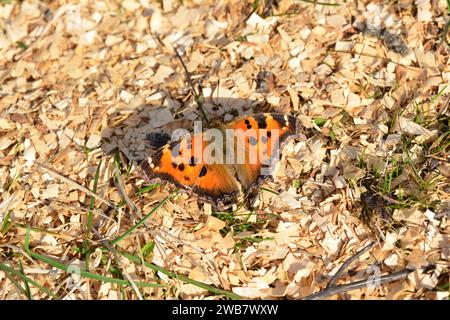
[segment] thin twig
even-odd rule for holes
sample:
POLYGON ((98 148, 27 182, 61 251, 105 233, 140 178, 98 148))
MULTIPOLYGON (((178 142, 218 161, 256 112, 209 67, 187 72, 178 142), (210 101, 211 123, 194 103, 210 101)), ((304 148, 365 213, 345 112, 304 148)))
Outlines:
POLYGON ((302 300, 317 300, 324 299, 333 295, 339 294, 350 291, 370 286, 379 286, 383 284, 402 279, 407 277, 413 270, 408 269, 404 269, 404 270, 387 275, 378 278, 362 280, 347 284, 335 286, 330 287, 311 295, 302 298, 302 300))
POLYGON ((101 202, 117 210, 118 209, 116 205, 110 201, 107 200, 101 197, 87 188, 79 184, 73 180, 64 176, 49 168, 41 165, 37 166, 44 171, 48 172, 52 176, 56 177, 62 181, 67 183, 75 187, 81 191, 93 197, 94 197, 101 202))
POLYGON ((325 289, 320 291, 317 293, 302 298, 302 300, 315 300, 324 299, 330 296, 370 286, 377 287, 383 284, 405 278, 409 274, 414 270, 409 269, 405 269, 401 271, 379 277, 370 277, 364 280, 360 280, 352 283, 340 285, 335 284, 337 280, 348 267, 357 259, 362 255, 369 250, 374 246, 375 242, 372 242, 366 246, 344 262, 342 265, 331 279, 325 289))
POLYGON ((204 99, 202 87, 200 81, 198 85, 198 90, 196 90, 192 80, 191 75, 186 66, 181 56, 175 47, 173 45, 173 49, 183 68, 185 72, 186 77, 189 84, 196 103, 201 112, 204 119, 208 124, 209 122, 209 117, 208 117, 206 112, 203 107, 204 101, 204 99))
POLYGON ((135 205, 128 195, 125 189, 124 183, 119 169, 116 167, 114 167, 114 177, 115 177, 114 181, 117 188, 125 201, 130 208, 132 212, 136 213, 139 218, 142 218, 142 214, 140 209, 135 205))
POLYGON ((330 288, 334 286, 337 280, 342 274, 350 265, 352 263, 357 259, 363 254, 372 248, 375 243, 376 242, 371 242, 365 247, 359 251, 354 255, 345 261, 329 282, 326 288, 326 289, 330 288))
POLYGON ((186 77, 189 84, 194 95, 195 96, 197 96, 197 91, 196 93, 195 87, 192 81, 192 79, 190 73, 187 68, 181 56, 175 46, 173 46, 173 49, 183 68, 185 72, 186 77))
POLYGON ((336 7, 341 5, 338 3, 332 3, 320 2, 316 0, 298 0, 300 1, 316 5, 331 6, 336 7))

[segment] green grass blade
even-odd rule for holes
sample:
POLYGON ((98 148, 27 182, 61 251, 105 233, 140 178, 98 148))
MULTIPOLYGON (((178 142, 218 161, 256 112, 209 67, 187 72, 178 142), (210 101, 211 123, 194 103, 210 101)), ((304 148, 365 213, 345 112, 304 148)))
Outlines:
POLYGON ((316 118, 313 120, 316 125, 320 127, 323 127, 327 121, 327 119, 323 118, 316 118))
MULTIPOLYGON (((83 277, 104 282, 112 283, 126 286, 130 285, 130 281, 126 280, 114 278, 109 277, 81 270, 80 269, 79 275, 83 277)), ((69 268, 72 269, 67 265, 54 260, 48 257, 32 252, 28 252, 32 257, 48 264, 56 268, 64 271, 70 273, 69 268)), ((148 283, 137 281, 133 283, 135 283, 137 287, 165 287, 165 285, 158 284, 154 283, 148 283)))
POLYGON ((18 277, 24 281, 36 287, 48 295, 56 299, 60 299, 57 295, 40 284, 21 273, 22 272, 17 271, 10 267, 4 264, 0 264, 0 270, 7 272, 18 277))
MULTIPOLYGON (((73 273, 73 266, 67 265, 48 257, 31 251, 29 247, 29 230, 28 228, 25 240, 25 249, 28 254, 34 258, 50 265, 67 273, 73 273)), ((88 278, 104 282, 112 283, 124 286, 129 286, 131 283, 127 280, 109 277, 97 274, 82 270, 76 270, 77 273, 82 277, 88 278)), ((166 287, 166 285, 157 284, 155 283, 148 283, 137 281, 133 283, 139 287, 166 287)))
POLYGON ((259 190, 263 191, 277 195, 279 195, 279 193, 275 191, 268 188, 262 187, 260 187, 259 190))
POLYGON ((146 186, 137 191, 136 194, 139 196, 143 194, 151 191, 156 188, 160 186, 160 184, 159 183, 155 183, 153 184, 152 184, 148 186, 146 186))
MULTIPOLYGON (((87 237, 90 233, 92 229, 93 212, 95 203, 95 198, 91 196, 90 205, 90 206, 88 214, 88 219, 86 229, 87 237)), ((93 187, 92 192, 96 193, 97 192, 97 188, 99 177, 102 161, 101 159, 97 167, 94 179, 93 187)))
POLYGON ((120 236, 114 239, 109 243, 112 245, 114 245, 121 241, 136 230, 138 228, 146 222, 152 215, 152 214, 165 204, 172 196, 173 195, 170 195, 166 197, 156 206, 148 213, 135 225, 129 229, 120 236))
POLYGON ((10 224, 10 216, 12 211, 10 209, 5 215, 3 219, 2 224, 0 227, 0 232, 1 234, 5 234, 8 229, 8 228, 10 224))
POLYGON ((142 255, 144 259, 148 257, 153 251, 155 246, 155 243, 151 241, 149 242, 148 242, 142 247, 141 252, 142 255))
POLYGON ((5 271, 4 272, 5 275, 12 283, 23 295, 28 296, 28 295, 26 291, 21 285, 15 278, 14 275, 11 274, 5 271))
MULTIPOLYGON (((25 289, 25 290, 27 297, 29 300, 33 300, 30 289, 29 285, 27 281, 24 281, 25 289)), ((23 267, 21 260, 19 260, 19 271, 23 274, 24 274, 23 267)))
POLYGON ((332 6, 337 7, 335 6, 340 6, 340 4, 336 3, 329 3, 323 2, 319 2, 315 0, 297 0, 300 1, 313 4, 315 5, 332 6))
POLYGON ((219 289, 213 286, 208 285, 204 283, 194 280, 186 276, 174 273, 167 270, 163 268, 148 262, 140 260, 140 257, 131 254, 127 252, 121 251, 116 251, 121 255, 125 257, 131 261, 137 264, 143 265, 154 271, 160 272, 168 276, 199 287, 217 295, 223 295, 233 300, 243 299, 238 295, 228 291, 219 289))

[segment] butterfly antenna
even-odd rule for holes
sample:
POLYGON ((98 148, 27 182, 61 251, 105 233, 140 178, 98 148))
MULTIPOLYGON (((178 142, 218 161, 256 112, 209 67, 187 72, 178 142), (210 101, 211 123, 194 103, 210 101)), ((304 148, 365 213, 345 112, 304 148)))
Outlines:
POLYGON ((200 79, 197 84, 197 89, 196 89, 192 80, 191 75, 186 66, 181 56, 175 47, 174 45, 173 47, 174 51, 182 66, 185 72, 186 77, 189 84, 196 103, 201 112, 204 119, 208 124, 209 122, 209 118, 204 108, 203 109, 205 98, 204 100, 203 90, 200 79))

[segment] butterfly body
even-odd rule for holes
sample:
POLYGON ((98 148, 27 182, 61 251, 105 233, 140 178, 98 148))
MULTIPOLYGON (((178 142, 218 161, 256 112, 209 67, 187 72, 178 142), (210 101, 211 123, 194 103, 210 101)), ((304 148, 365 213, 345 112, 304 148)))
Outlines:
POLYGON ((140 168, 145 179, 151 182, 167 182, 181 189, 192 192, 201 200, 211 203, 218 208, 234 202, 244 193, 254 190, 265 180, 271 176, 275 164, 279 159, 280 151, 288 140, 300 137, 300 124, 294 116, 274 113, 265 113, 240 117, 226 124, 204 131, 184 136, 179 140, 165 145, 140 163, 140 168))

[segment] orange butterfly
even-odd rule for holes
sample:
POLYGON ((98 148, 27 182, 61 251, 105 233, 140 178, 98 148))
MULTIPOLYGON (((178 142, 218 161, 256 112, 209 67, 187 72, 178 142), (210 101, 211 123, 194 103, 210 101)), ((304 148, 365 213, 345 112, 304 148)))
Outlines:
POLYGON ((240 117, 218 128, 183 136, 180 140, 165 145, 140 163, 140 168, 146 180, 152 183, 157 182, 167 182, 184 190, 190 191, 196 194, 200 200, 212 203, 216 207, 221 207, 235 202, 242 193, 254 191, 265 179, 271 176, 275 164, 279 159, 281 150, 288 141, 294 138, 300 138, 300 123, 294 116, 274 113, 266 113, 240 117))

